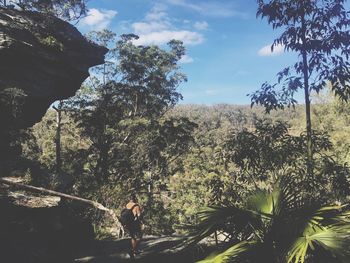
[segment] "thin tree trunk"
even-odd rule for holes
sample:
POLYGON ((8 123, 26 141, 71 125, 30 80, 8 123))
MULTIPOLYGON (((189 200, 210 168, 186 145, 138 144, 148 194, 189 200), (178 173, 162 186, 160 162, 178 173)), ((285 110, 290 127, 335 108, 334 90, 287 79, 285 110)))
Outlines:
POLYGON ((59 175, 61 173, 62 167, 61 148, 61 137, 62 119, 62 101, 60 101, 58 108, 54 107, 53 107, 56 111, 56 134, 55 138, 56 156, 56 173, 59 175))
POLYGON ((311 119, 310 98, 309 89, 307 63, 307 59, 306 52, 303 52, 304 74, 304 83, 305 103, 306 122, 307 138, 307 144, 308 164, 308 168, 312 168, 313 153, 312 148, 312 132, 311 119))
POLYGON ((307 53, 305 46, 306 46, 306 28, 304 19, 302 19, 302 42, 303 48, 302 52, 303 66, 304 87, 305 101, 306 124, 307 138, 307 171, 308 181, 312 180, 313 176, 313 154, 312 133, 311 116, 310 103, 309 80, 307 53))
POLYGON ((98 151, 98 157, 96 165, 94 169, 97 180, 101 183, 107 182, 109 173, 108 174, 109 169, 109 165, 108 164, 109 160, 109 156, 108 155, 110 149, 110 145, 107 143, 108 139, 106 133, 106 125, 103 124, 102 131, 103 132, 97 136, 99 136, 96 147, 97 147, 98 151))
POLYGON ((102 145, 100 155, 100 173, 102 174, 98 175, 101 177, 102 181, 103 182, 107 182, 108 180, 109 175, 108 158, 109 147, 104 138, 102 145))
POLYGON ((218 238, 217 231, 215 231, 214 234, 216 247, 218 248, 218 244, 219 246, 218 242, 218 238))
MULTIPOLYGON (((153 189, 152 174, 150 180, 150 181, 148 185, 148 200, 147 205, 149 210, 150 208, 151 212, 153 208, 152 209, 153 199, 153 189)), ((152 218, 152 213, 153 212, 149 213, 149 219, 151 222, 152 218)), ((150 223, 150 231, 152 234, 152 226, 150 223)))

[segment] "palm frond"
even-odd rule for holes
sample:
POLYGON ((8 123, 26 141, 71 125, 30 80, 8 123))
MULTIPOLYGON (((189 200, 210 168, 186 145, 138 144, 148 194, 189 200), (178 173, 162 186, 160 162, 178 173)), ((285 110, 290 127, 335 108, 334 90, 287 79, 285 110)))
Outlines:
POLYGON ((279 192, 275 191, 272 193, 266 192, 268 191, 258 190, 249 197, 246 203, 246 207, 250 210, 266 215, 272 215, 275 205, 275 203, 278 198, 278 193, 279 192))
POLYGON ((294 262, 295 263, 305 263, 305 258, 309 250, 314 250, 317 248, 322 248, 330 253, 335 257, 341 260, 350 258, 350 231, 349 212, 340 213, 341 206, 325 206, 317 210, 312 217, 310 217, 301 236, 295 241, 290 250, 288 257, 288 263, 294 262))
POLYGON ((201 261, 197 262, 198 263, 218 263, 237 262, 242 262, 243 259, 247 254, 251 252, 250 250, 254 248, 254 246, 256 243, 256 241, 243 241, 239 243, 238 243, 221 253, 216 255, 212 255, 205 259, 201 261))
POLYGON ((293 178, 286 176, 281 179, 272 192, 264 191, 255 191, 242 207, 233 206, 227 207, 212 206, 204 209, 198 213, 199 222, 190 240, 194 243, 210 235, 217 230, 224 229, 228 226, 234 229, 233 234, 241 240, 249 236, 254 237, 253 241, 248 239, 237 244, 222 253, 212 256, 199 263, 212 263, 231 262, 248 263, 261 261, 268 262, 285 259, 289 263, 305 263, 307 258, 316 256, 318 249, 328 257, 334 258, 339 262, 348 262, 350 257, 350 212, 348 206, 334 205, 325 206, 316 200, 311 200, 300 194, 293 183, 293 178))
POLYGON ((221 207, 219 206, 209 206, 211 207, 206 207, 199 211, 197 215, 198 215, 199 223, 192 229, 191 238, 188 239, 187 242, 189 244, 197 243, 204 238, 209 236, 217 230, 223 229, 225 225, 229 224, 235 228, 235 232, 239 232, 248 227, 252 228, 254 231, 259 228, 259 218, 256 214, 249 210, 244 209, 234 206, 221 207))

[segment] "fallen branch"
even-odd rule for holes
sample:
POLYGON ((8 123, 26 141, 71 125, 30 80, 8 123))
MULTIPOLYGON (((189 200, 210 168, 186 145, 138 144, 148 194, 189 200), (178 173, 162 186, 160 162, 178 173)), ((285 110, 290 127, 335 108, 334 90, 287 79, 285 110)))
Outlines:
POLYGON ((31 192, 35 192, 43 194, 51 195, 60 197, 88 204, 100 210, 110 212, 110 209, 107 208, 101 204, 97 202, 90 200, 70 195, 55 191, 47 189, 40 187, 36 187, 29 185, 17 182, 4 178, 0 178, 0 183, 2 183, 20 190, 26 190, 31 192))
POLYGON ((122 233, 122 238, 124 235, 124 228, 121 223, 119 218, 112 209, 109 209, 97 202, 79 197, 74 196, 59 192, 40 187, 37 187, 25 184, 8 179, 4 178, 0 178, 0 182, 9 186, 20 190, 24 190, 53 196, 56 196, 80 202, 90 205, 98 209, 107 212, 112 218, 114 223, 114 227, 118 230, 116 231, 122 233))

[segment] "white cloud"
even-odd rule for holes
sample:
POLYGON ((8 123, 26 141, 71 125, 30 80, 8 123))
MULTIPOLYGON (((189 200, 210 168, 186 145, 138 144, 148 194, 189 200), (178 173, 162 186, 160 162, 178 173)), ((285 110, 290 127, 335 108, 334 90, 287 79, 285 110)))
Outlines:
MULTIPOLYGON (((133 32, 139 36, 139 39, 135 40, 133 44, 140 45, 151 45, 149 44, 161 45, 165 44, 173 39, 182 41, 186 45, 196 45, 202 43, 204 39, 203 35, 197 32, 186 30, 182 30, 175 27, 173 23, 174 21, 170 19, 166 11, 166 6, 160 4, 156 4, 146 15, 143 21, 137 22, 131 25, 133 32)), ((201 26, 205 26, 203 23, 201 26)))
POLYGON ((132 26, 133 29, 135 34, 139 35, 152 33, 153 32, 157 32, 165 30, 166 30, 171 26, 166 22, 159 22, 155 21, 153 22, 141 22, 133 23, 132 26))
POLYGON ((152 21, 163 20, 168 18, 168 16, 166 12, 167 7, 164 5, 158 3, 154 5, 150 12, 148 12, 145 18, 147 20, 152 21))
POLYGON ((151 45, 149 44, 161 45, 165 44, 171 40, 173 39, 182 41, 185 45, 196 45, 201 43, 205 40, 204 39, 202 35, 196 32, 186 31, 188 30, 177 31, 163 30, 165 31, 151 32, 147 34, 143 34, 139 35, 139 39, 135 40, 133 44, 140 45, 151 45))
POLYGON ((218 3, 220 2, 212 0, 210 1, 203 1, 199 2, 199 1, 195 4, 190 3, 188 0, 167 0, 168 3, 174 5, 183 7, 194 11, 206 16, 217 17, 224 17, 241 16, 245 18, 246 14, 236 11, 234 7, 232 2, 218 3))
POLYGON ((89 10, 87 16, 83 18, 80 22, 81 25, 90 27, 95 30, 101 30, 107 28, 111 22, 113 18, 117 15, 117 11, 113 10, 100 10, 93 8, 89 10))
POLYGON ((209 27, 209 25, 206 21, 198 22, 199 21, 195 22, 194 27, 198 30, 207 30, 209 27))
POLYGON ((118 24, 119 29, 117 30, 121 33, 118 34, 129 33, 131 32, 130 26, 131 24, 131 21, 129 20, 121 20, 123 21, 119 21, 118 24))
POLYGON ((184 55, 184 57, 183 55, 179 61, 180 64, 186 64, 191 63, 195 60, 193 58, 187 55, 184 55))
POLYGON ((281 44, 277 44, 279 45, 274 46, 273 51, 271 49, 271 45, 267 45, 263 47, 258 51, 258 55, 261 56, 274 56, 281 55, 284 51, 285 46, 281 44))

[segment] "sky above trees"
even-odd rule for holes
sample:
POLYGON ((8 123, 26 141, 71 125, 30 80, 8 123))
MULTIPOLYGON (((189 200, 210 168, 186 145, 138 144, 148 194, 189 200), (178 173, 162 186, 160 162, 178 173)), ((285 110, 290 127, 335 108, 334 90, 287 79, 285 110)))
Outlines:
POLYGON ((89 10, 88 15, 77 24, 78 28, 84 33, 94 30, 109 29, 120 35, 124 33, 134 33, 140 36, 136 43, 141 44, 152 44, 163 45, 171 39, 183 40, 188 52, 181 60, 183 72, 188 76, 188 82, 181 85, 180 90, 184 97, 182 103, 211 104, 225 103, 242 104, 249 104, 250 100, 247 94, 259 89, 263 82, 274 80, 278 71, 295 61, 295 54, 285 53, 282 46, 277 46, 272 54, 270 47, 273 41, 278 35, 279 31, 273 31, 266 21, 256 18, 257 4, 255 0, 158 0, 90 0, 88 4, 89 10))

